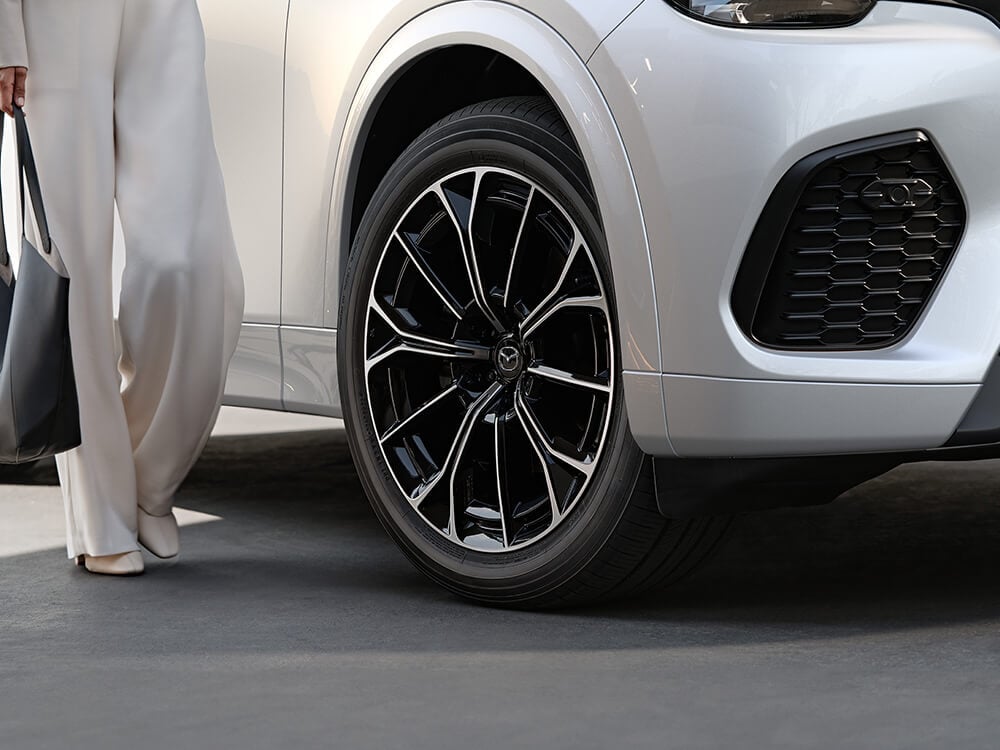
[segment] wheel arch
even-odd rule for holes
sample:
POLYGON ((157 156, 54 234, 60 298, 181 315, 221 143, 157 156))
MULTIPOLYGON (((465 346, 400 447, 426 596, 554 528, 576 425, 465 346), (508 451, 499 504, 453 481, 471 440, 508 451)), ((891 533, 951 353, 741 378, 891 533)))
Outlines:
POLYGON ((382 89, 376 105, 368 111, 355 148, 350 156, 355 165, 350 194, 345 196, 345 220, 350 244, 354 241, 362 217, 382 180, 396 160, 421 133, 443 117, 477 102, 507 96, 548 96, 539 81, 522 66, 504 54, 483 46, 463 44, 436 48, 426 52, 401 67, 382 89), (436 86, 450 71, 454 71, 448 86, 436 86))
MULTIPOLYGON (((342 134, 333 180, 327 242, 326 299, 340 300, 343 273, 359 218, 382 176, 362 169, 386 161, 386 155, 365 164, 365 155, 380 114, 391 111, 400 102, 398 85, 414 70, 418 78, 450 55, 463 54, 491 60, 503 70, 484 89, 474 101, 515 93, 543 94, 551 100, 570 129, 588 171, 610 247, 614 248, 612 272, 617 308, 627 408, 635 437, 645 449, 670 454, 661 389, 650 387, 652 373, 663 372, 651 259, 639 198, 626 147, 606 100, 583 60, 557 31, 532 14, 501 2, 456 2, 435 8, 409 21, 384 44, 368 67, 355 94, 342 134), (646 373, 639 382, 628 373, 646 373), (531 90, 499 90, 510 85, 531 90)), ((337 310, 328 304, 326 326, 337 326, 337 310)), ((382 133, 388 155, 399 147, 382 133)), ((461 100, 451 111, 471 102, 461 100)))

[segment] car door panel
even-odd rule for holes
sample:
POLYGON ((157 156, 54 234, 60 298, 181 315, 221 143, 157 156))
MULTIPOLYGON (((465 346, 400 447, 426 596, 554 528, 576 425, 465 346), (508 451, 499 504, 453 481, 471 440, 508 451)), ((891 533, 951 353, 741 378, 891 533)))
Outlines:
POLYGON ((246 283, 245 321, 278 324, 280 316, 282 150, 282 112, 284 32, 289 0, 257 0, 249 13, 244 0, 199 0, 207 38, 206 64, 216 141, 226 183, 232 223, 246 283))
POLYGON ((273 408, 281 408, 281 357, 279 332, 281 289, 281 231, 284 35, 289 0, 258 0, 250 13, 242 0, 199 0, 206 36, 206 67, 217 147, 225 180, 234 235, 243 270, 246 290, 244 326, 227 378, 226 404, 273 408))

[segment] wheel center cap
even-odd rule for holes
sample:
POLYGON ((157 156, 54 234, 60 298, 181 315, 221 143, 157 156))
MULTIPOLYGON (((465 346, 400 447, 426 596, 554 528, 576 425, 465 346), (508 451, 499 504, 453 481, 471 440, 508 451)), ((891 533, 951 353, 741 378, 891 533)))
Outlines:
POLYGON ((494 353, 494 363, 497 371, 502 378, 509 380, 516 378, 522 372, 524 364, 524 357, 520 347, 513 339, 506 339, 498 344, 494 353))

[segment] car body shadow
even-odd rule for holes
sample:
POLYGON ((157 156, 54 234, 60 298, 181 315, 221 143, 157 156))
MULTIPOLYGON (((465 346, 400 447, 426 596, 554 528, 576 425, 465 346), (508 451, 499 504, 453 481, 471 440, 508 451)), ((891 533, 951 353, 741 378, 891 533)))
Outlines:
MULTIPOLYGON (((492 651, 662 649, 830 638, 941 626, 971 626, 1000 616, 1000 500, 1000 462, 905 466, 855 489, 830 506, 772 511, 738 517, 728 541, 702 570, 670 589, 637 599, 551 613, 533 613, 482 608, 463 602, 424 580, 393 546, 368 507, 341 431, 214 438, 178 496, 178 505, 222 520, 184 528, 184 555, 177 563, 150 561, 148 575, 122 584, 68 569, 51 551, 4 560, 5 578, 45 574, 48 602, 62 601, 86 632, 98 632, 116 618, 115 627, 159 628, 158 649, 223 652, 258 648, 325 651, 370 650, 445 651, 472 649, 492 651)), ((91 644, 96 653, 120 654, 132 650, 128 640, 91 644)), ((38 483, 53 483, 55 474, 40 466, 33 476, 38 483)), ((55 620, 48 639, 73 638, 55 620)))

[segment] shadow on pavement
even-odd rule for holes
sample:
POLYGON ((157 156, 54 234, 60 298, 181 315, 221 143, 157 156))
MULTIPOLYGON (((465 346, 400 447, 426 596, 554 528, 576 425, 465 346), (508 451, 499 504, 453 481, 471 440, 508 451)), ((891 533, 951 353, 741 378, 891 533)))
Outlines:
MULTIPOLYGON (((728 543, 705 568, 672 590, 639 600, 550 615, 483 609, 460 601, 425 581, 402 557, 379 526, 365 500, 341 431, 214 438, 179 495, 178 506, 220 516, 222 521, 184 528, 182 559, 175 564, 151 561, 146 577, 114 582, 72 570, 60 553, 50 551, 3 560, 3 588, 14 593, 0 615, 0 629, 49 648, 70 647, 80 632, 101 634, 88 644, 92 655, 171 653, 396 651, 426 652, 660 648, 791 641, 944 626, 972 626, 1000 616, 1000 499, 1000 462, 906 466, 856 489, 827 507, 775 511, 738 518, 728 543)), ((56 478, 51 467, 38 467, 31 481, 51 484, 56 478)))

